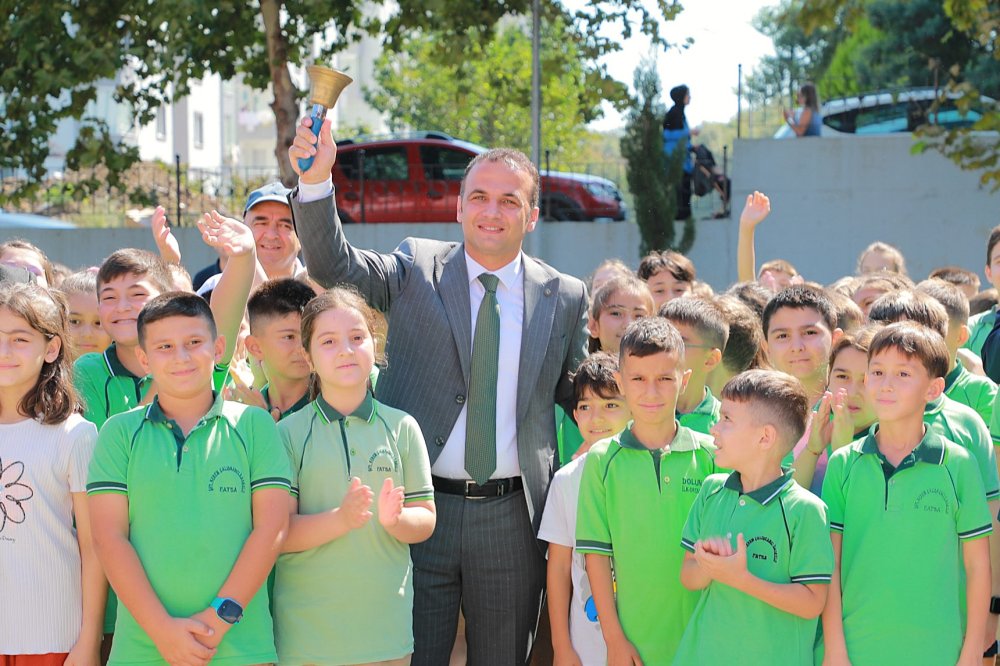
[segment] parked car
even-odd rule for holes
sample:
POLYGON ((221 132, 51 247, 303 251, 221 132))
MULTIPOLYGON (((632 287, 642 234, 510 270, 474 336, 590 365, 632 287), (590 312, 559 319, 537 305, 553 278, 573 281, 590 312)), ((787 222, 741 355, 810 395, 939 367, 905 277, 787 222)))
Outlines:
MULTIPOLYGON (((937 95, 935 89, 929 88, 913 88, 894 93, 884 91, 827 100, 821 106, 823 121, 821 136, 835 136, 851 134, 861 135, 911 132, 921 125, 931 123, 947 128, 953 128, 973 125, 982 115, 982 109, 970 109, 964 116, 955 105, 953 96, 941 103, 936 110, 932 108, 937 95)), ((796 135, 786 123, 774 134, 774 138, 790 138, 796 135)), ((994 102, 990 98, 982 97, 986 103, 994 102)))
POLYGON ((0 229, 15 229, 19 228, 42 229, 73 229, 77 227, 73 223, 66 221, 34 214, 7 212, 0 209, 0 229))
MULTIPOLYGON (((470 160, 487 149, 437 132, 421 132, 387 139, 365 138, 339 141, 337 159, 332 172, 338 210, 343 222, 454 222, 461 179, 470 160)), ((619 190, 613 181, 593 175, 542 170, 541 175, 540 207, 543 220, 563 221, 625 220, 626 208, 619 190)))

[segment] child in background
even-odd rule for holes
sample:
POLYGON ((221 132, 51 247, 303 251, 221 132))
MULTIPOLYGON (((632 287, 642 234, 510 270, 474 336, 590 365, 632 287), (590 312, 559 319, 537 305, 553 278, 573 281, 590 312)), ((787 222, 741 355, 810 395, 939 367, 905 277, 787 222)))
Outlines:
POLYGON ((537 538, 549 543, 547 569, 547 600, 555 665, 578 664, 582 666, 603 666, 606 662, 607 652, 587 578, 584 555, 574 552, 577 518, 577 508, 585 455, 595 443, 619 433, 629 424, 630 413, 619 391, 614 374, 618 368, 616 358, 604 352, 596 352, 583 361, 572 378, 575 406, 574 415, 583 437, 583 443, 573 460, 558 470, 551 483, 537 538))
POLYGON ((951 368, 945 379, 945 395, 949 398, 974 409, 983 419, 984 423, 990 424, 992 420, 993 407, 997 392, 997 385, 989 378, 971 373, 959 362, 958 355, 959 350, 969 337, 969 329, 967 325, 969 311, 966 296, 955 286, 942 280, 933 279, 918 283, 916 290, 933 298, 944 307, 947 317, 947 332, 945 336, 945 342, 948 349, 951 368))
POLYGON ((798 452, 795 462, 794 478, 801 485, 818 495, 821 491, 829 454, 865 435, 875 420, 875 415, 868 401, 864 386, 868 363, 867 356, 871 340, 882 325, 872 324, 851 333, 846 333, 834 344, 831 354, 828 387, 821 400, 815 415, 815 427, 810 429, 810 435, 805 448, 798 452))
POLYGON ((836 317, 836 327, 847 333, 854 331, 864 325, 867 321, 866 315, 856 303, 848 296, 838 291, 829 288, 824 290, 826 295, 834 306, 836 317))
POLYGON ((729 334, 722 356, 721 362, 710 371, 706 380, 707 387, 716 395, 720 394, 723 387, 732 377, 748 369, 768 367, 763 352, 763 334, 760 319, 750 308, 737 298, 725 295, 717 298, 715 304, 723 314, 729 328, 729 334))
POLYGON ((823 488, 823 500, 828 504, 836 566, 823 619, 824 664, 900 664, 938 666, 945 664, 980 665, 990 596, 990 557, 988 540, 992 522, 980 475, 967 451, 924 426, 924 406, 942 395, 949 357, 942 338, 929 329, 909 323, 895 323, 876 333, 870 348, 866 389, 879 423, 867 436, 832 454, 823 488), (961 590, 965 571, 966 605, 963 637, 961 590))
POLYGON ((684 348, 679 332, 661 317, 649 317, 633 323, 622 338, 617 381, 633 419, 631 426, 618 435, 594 445, 585 458, 577 518, 576 549, 585 555, 586 569, 611 664, 670 664, 698 597, 678 583, 684 552, 677 547, 685 519, 704 479, 716 470, 710 439, 676 423, 676 404, 690 373, 683 370, 684 348), (613 585, 612 557, 615 575, 613 585))
MULTIPOLYGON (((995 308, 1000 300, 1000 294, 995 288, 989 288, 978 293, 969 300, 970 312, 970 340, 971 338, 971 330, 973 319, 971 317, 984 313, 993 308, 995 308)), ((963 349, 969 349, 966 345, 963 349)))
POLYGON ((21 239, 13 239, 0 243, 0 263, 14 267, 22 268, 33 274, 38 284, 44 287, 48 287, 53 285, 52 265, 50 261, 42 250, 29 242, 21 239))
POLYGON ((680 582, 690 590, 703 590, 673 663, 679 665, 740 663, 812 666, 817 620, 824 606, 834 564, 825 505, 791 478, 791 469, 781 468, 781 461, 804 433, 810 407, 800 383, 790 376, 776 371, 752 370, 733 378, 722 391, 722 420, 713 427, 717 463, 735 471, 728 475, 718 474, 707 477, 686 521, 681 544, 686 551, 680 582))
POLYGON ((68 344, 71 361, 85 353, 102 353, 111 343, 111 338, 103 328, 100 320, 96 284, 96 271, 86 270, 66 276, 59 289, 65 296, 69 308, 68 327, 68 344))
POLYGON ((690 372, 687 386, 677 401, 677 411, 680 424, 697 432, 708 435, 711 428, 718 421, 720 404, 706 384, 708 375, 721 361, 729 334, 729 326, 722 311, 711 302, 695 297, 669 301, 661 307, 658 314, 669 321, 679 332, 684 343, 684 368, 690 372))
POLYGON ((905 260, 901 251, 896 247, 880 241, 875 241, 862 251, 858 258, 857 265, 857 275, 863 275, 885 271, 906 277, 907 273, 905 265, 905 260))
POLYGON ((775 293, 755 281, 734 283, 725 291, 723 295, 735 298, 752 310, 759 322, 762 316, 767 303, 775 293))
MULTIPOLYGON (((981 356, 982 348, 986 338, 994 326, 996 320, 997 306, 993 305, 989 309, 970 319, 968 323, 970 330, 970 337, 962 347, 969 349, 977 356, 981 356)), ((991 230, 987 243, 986 262, 984 273, 993 288, 1000 291, 1000 242, 1000 224, 991 230)))
POLYGON ((768 197, 762 193, 755 191, 747 197, 739 222, 737 256, 737 278, 742 283, 755 282, 774 294, 792 285, 801 283, 803 278, 791 263, 782 259, 777 259, 762 263, 759 272, 756 271, 755 230, 757 226, 770 214, 770 202, 768 197))
POLYGON ((311 300, 302 313, 302 335, 321 390, 313 403, 280 422, 279 430, 292 464, 292 492, 296 504, 276 574, 274 612, 279 662, 294 664, 408 664, 413 648, 412 617, 412 568, 408 546, 430 538, 436 519, 430 464, 421 432, 413 416, 375 401, 367 387, 375 356, 373 312, 356 291, 338 286, 311 300), (350 572, 337 577, 330 572, 350 572))
POLYGON ((289 468, 272 418, 261 409, 226 401, 213 386, 213 371, 226 346, 217 333, 212 312, 201 296, 173 291, 153 298, 137 316, 138 359, 158 389, 151 405, 112 416, 100 430, 87 485, 98 555, 121 601, 109 663, 200 663, 215 658, 222 664, 258 664, 276 661, 267 590, 261 588, 277 557, 288 527, 289 468))
POLYGON ((635 276, 635 272, 630 269, 621 259, 606 259, 595 269, 589 280, 589 292, 593 295, 609 280, 615 277, 624 277, 635 276))
POLYGON ((674 251, 667 250, 662 252, 652 252, 641 260, 637 273, 639 278, 646 282, 652 295, 654 303, 654 308, 658 308, 667 301, 690 294, 696 275, 695 267, 691 260, 683 255, 674 251))
POLYGON ((852 285, 851 298, 867 317, 873 302, 883 295, 897 291, 912 288, 914 284, 906 277, 895 273, 884 271, 865 274, 855 279, 852 285))
POLYGON ((0 663, 34 666, 92 665, 98 663, 107 585, 93 547, 85 493, 86 473, 96 437, 96 428, 78 415, 66 345, 66 305, 59 296, 37 285, 6 283, 0 285, 0 343, 5 361, 0 366, 0 544, 0 589, 5 603, 0 604, 0 663))
POLYGON ((971 299, 979 292, 980 288, 981 282, 977 274, 972 271, 956 266, 947 266, 934 269, 928 276, 928 279, 939 279, 951 284, 959 289, 967 299, 971 299))

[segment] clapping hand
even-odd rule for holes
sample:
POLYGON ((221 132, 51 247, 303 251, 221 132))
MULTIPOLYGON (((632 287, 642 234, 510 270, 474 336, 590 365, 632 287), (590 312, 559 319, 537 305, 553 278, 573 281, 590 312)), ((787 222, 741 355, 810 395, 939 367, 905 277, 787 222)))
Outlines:
POLYGON ((696 542, 694 556, 699 566, 711 579, 735 588, 740 578, 748 573, 746 546, 742 532, 737 537, 737 546, 734 551, 727 538, 713 537, 696 542))
POLYGON ((855 424, 848 405, 847 389, 839 389, 833 400, 832 411, 833 409, 832 433, 830 441, 833 450, 836 450, 853 441, 855 430, 855 424))
POLYGON ((370 510, 374 496, 372 489, 362 483, 358 477, 352 477, 348 490, 338 510, 350 529, 357 529, 363 527, 370 519, 372 515, 370 510))
POLYGON ((404 503, 404 486, 394 486, 392 478, 387 477, 384 482, 379 494, 378 505, 378 519, 381 525, 386 528, 391 528, 396 526, 399 522, 404 503))

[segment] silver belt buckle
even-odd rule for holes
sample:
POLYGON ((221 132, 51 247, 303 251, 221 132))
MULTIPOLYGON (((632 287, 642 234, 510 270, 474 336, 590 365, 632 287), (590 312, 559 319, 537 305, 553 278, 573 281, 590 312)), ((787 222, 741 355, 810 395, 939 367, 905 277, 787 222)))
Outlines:
POLYGON ((482 496, 470 496, 469 493, 473 485, 478 485, 472 480, 465 480, 465 491, 464 498, 467 500, 471 500, 476 501, 486 499, 482 496))

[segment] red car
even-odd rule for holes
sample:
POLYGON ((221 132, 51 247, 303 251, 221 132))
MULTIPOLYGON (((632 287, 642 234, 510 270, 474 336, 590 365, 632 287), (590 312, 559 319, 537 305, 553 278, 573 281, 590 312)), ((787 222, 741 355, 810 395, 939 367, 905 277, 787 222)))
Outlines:
MULTIPOLYGON (((385 140, 347 140, 339 142, 336 162, 332 172, 338 210, 343 223, 410 222, 455 222, 460 183, 468 162, 486 149, 474 144, 454 139, 443 133, 425 132, 404 137, 385 140)), ((612 181, 592 175, 543 171, 541 175, 541 214, 543 219, 562 221, 625 220, 626 211, 621 194, 612 181)))

